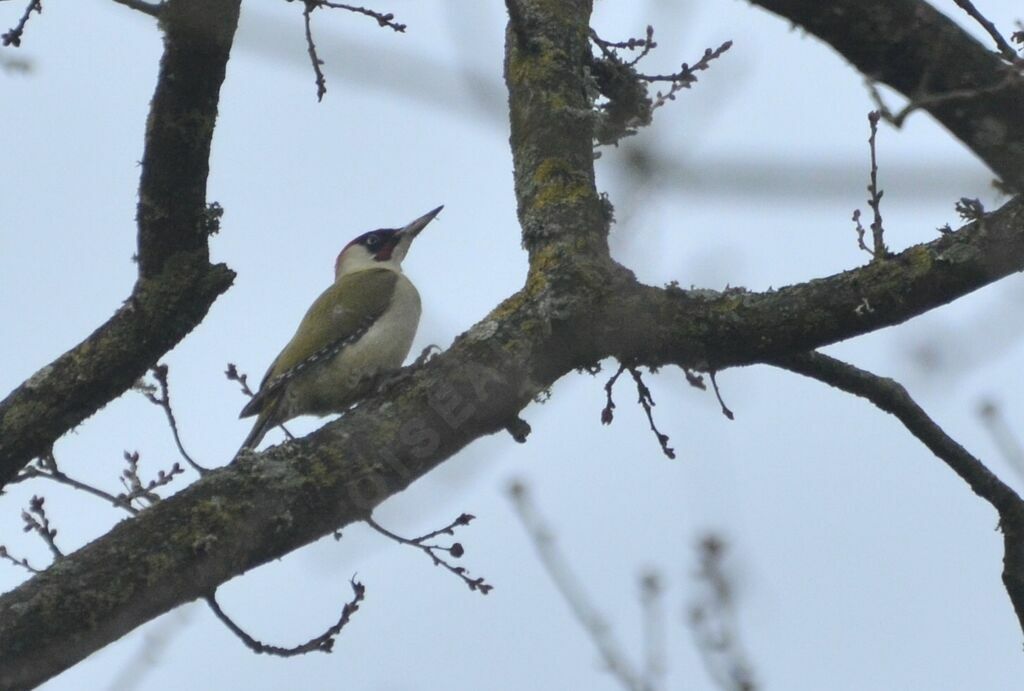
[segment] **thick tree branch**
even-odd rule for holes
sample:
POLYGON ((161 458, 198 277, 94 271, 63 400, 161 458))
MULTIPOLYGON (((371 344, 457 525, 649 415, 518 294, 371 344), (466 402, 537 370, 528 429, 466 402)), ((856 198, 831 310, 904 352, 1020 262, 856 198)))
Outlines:
POLYGON ((1024 191, 1024 78, 1010 75, 1011 67, 948 18, 922 0, 835 0, 825 3, 818 0, 751 0, 756 4, 786 18, 827 42, 868 78, 890 85, 912 101, 921 101, 924 108, 972 150, 1012 189, 1024 191), (962 93, 970 96, 944 99, 940 96, 949 93, 962 93))
POLYGON ((182 254, 193 254, 207 260, 209 235, 216 230, 207 207, 206 192, 210 150, 218 109, 219 94, 238 21, 240 0, 170 0, 163 8, 161 25, 164 30, 164 53, 148 120, 137 211, 139 234, 138 260, 142 279, 157 277, 171 259, 182 254))
POLYGON ((973 492, 993 506, 999 514, 1005 549, 1003 579, 1020 623, 1024 629, 1024 503, 1019 495, 989 470, 982 462, 967 451, 934 422, 899 383, 876 375, 820 353, 806 353, 781 358, 773 364, 818 380, 844 391, 869 400, 880 409, 895 416, 911 433, 967 483, 973 492))
POLYGON ((696 291, 644 286, 608 258, 605 240, 610 214, 593 185, 589 103, 585 100, 589 3, 582 0, 508 0, 512 20, 507 37, 506 75, 509 89, 517 197, 531 268, 525 287, 498 306, 443 354, 412 370, 401 386, 376 395, 312 435, 256 455, 245 453, 228 467, 211 472, 185 490, 145 510, 0 599, 0 689, 40 683, 144 622, 182 604, 204 596, 221 583, 367 516, 371 510, 477 438, 504 429, 535 396, 565 374, 608 356, 636 365, 678 364, 704 370, 771 360, 901 322, 1024 267, 1024 211, 1019 200, 934 241, 852 271, 767 293, 696 291))
POLYGON ((827 277, 764 292, 691 290, 642 286, 620 272, 594 279, 591 295, 596 302, 594 308, 581 308, 579 320, 573 321, 573 338, 582 360, 613 356, 621 361, 647 365, 676 364, 691 369, 712 370, 767 361, 784 354, 803 352, 903 322, 1024 269, 1024 202, 1017 198, 996 211, 926 244, 916 245, 883 260, 827 277), (594 350, 584 350, 589 342, 594 350))
POLYGON ((0 403, 0 488, 34 457, 46 453, 58 438, 125 390, 202 321, 213 301, 231 285, 234 275, 225 265, 210 265, 207 241, 216 217, 207 210, 206 195, 209 150, 217 112, 218 95, 236 26, 240 0, 173 0, 162 6, 162 25, 165 31, 165 50, 148 122, 139 191, 138 234, 139 278, 129 298, 108 321, 78 345, 35 374, 0 403))
POLYGON ((512 416, 551 381, 537 378, 529 363, 560 358, 557 352, 535 352, 531 340, 519 337, 532 312, 522 308, 511 314, 496 314, 459 340, 449 352, 418 368, 398 392, 368 400, 339 421, 306 438, 270 449, 259 456, 244 454, 228 468, 211 471, 195 484, 147 509, 0 599, 0 688, 21 688, 38 684, 144 622, 179 605, 204 596, 222 582, 366 516, 381 500, 398 492, 477 437, 502 430, 512 416))
POLYGON ((530 252, 531 267, 551 268, 555 263, 571 263, 582 256, 607 258, 608 213, 597 194, 594 179, 592 129, 595 115, 587 96, 585 71, 590 62, 589 16, 592 3, 588 0, 565 0, 556 7, 525 0, 507 0, 510 17, 506 39, 505 79, 509 94, 510 140, 514 162, 515 188, 524 247, 530 252))
MULTIPOLYGON (((992 277, 978 273, 973 284, 954 279, 961 274, 976 275, 957 261, 903 262, 898 258, 875 263, 852 272, 772 293, 704 296, 675 289, 657 289, 629 282, 621 270, 593 276, 596 287, 582 282, 573 297, 556 294, 540 269, 528 288, 505 301, 443 354, 414 370, 401 389, 376 396, 315 434, 254 456, 246 454, 228 468, 213 471, 190 487, 152 507, 0 599, 0 688, 41 681, 159 614, 204 595, 217 585, 366 516, 378 503, 401 490, 478 437, 502 430, 537 394, 574 369, 609 355, 641 364, 677 363, 694 367, 721 350, 730 364, 748 364, 778 357, 795 344, 829 342, 877 327, 883 313, 894 323, 954 298, 955 294, 911 289, 908 300, 880 298, 898 283, 976 287, 992 277), (858 286, 880 304, 874 312, 857 314, 858 286), (810 330, 798 319, 779 319, 787 313, 817 315, 820 332, 810 330), (893 274, 876 274, 879 264, 892 265, 893 274)), ((990 221, 988 234, 973 227, 936 241, 949 252, 960 235, 970 239, 954 254, 981 263, 981 246, 992 241, 1005 218, 990 221)), ((944 250, 922 246, 907 252, 923 256, 944 250)), ((1017 267, 1024 265, 1024 250, 1018 248, 1017 267)))

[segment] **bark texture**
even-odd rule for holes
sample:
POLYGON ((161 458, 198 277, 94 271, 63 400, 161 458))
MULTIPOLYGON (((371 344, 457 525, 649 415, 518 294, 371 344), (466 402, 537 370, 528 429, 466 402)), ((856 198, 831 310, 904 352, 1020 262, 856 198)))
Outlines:
MULTIPOLYGON (((644 286, 607 255, 607 235, 612 209, 594 187, 589 30, 591 2, 584 0, 506 0, 509 13, 505 67, 518 212, 531 265, 526 284, 465 333, 447 352, 412 370, 400 384, 374 395, 341 419, 307 437, 255 454, 248 453, 130 520, 0 598, 0 688, 22 688, 42 682, 148 620, 209 593, 220 584, 355 521, 479 437, 514 426, 523 407, 560 377, 610 356, 635 365, 677 365, 700 370, 769 362, 902 322, 1024 268, 1024 207, 1019 199, 936 240, 840 274, 768 292, 687 290, 644 286)), ((984 47, 951 31, 915 34, 908 19, 875 25, 877 54, 858 44, 850 59, 877 75, 919 64, 918 71, 997 70, 984 47), (957 40, 959 66, 947 67, 942 46, 904 56, 906 43, 942 43, 957 40)), ((934 111, 1007 180, 1018 179, 1021 153, 1009 145, 1024 116, 1024 99, 992 98, 989 112, 981 107, 951 114, 943 107, 934 111), (1005 119, 1006 137, 998 148, 978 142, 974 119, 1005 119)), ((838 10, 852 26, 861 26, 857 3, 764 2, 759 3, 811 27, 832 27, 838 10)), ((925 3, 903 1, 862 4, 890 16, 899 9, 942 23, 925 3)), ((238 2, 220 1, 210 20, 232 29, 238 2)), ((1007 533, 1007 560, 1022 561, 1016 527, 1007 533)), ((174 261, 154 259, 143 264, 162 274, 174 261)), ((187 252, 203 254, 195 236, 180 240, 187 252)), ((227 59, 227 51, 206 47, 207 60, 227 59)), ((897 88, 916 89, 921 81, 892 79, 897 88)), ((152 211, 140 201, 140 224, 152 211)))
POLYGON ((237 22, 240 0, 172 0, 161 7, 161 23, 165 32, 164 53, 147 125, 138 203, 138 279, 130 295, 109 320, 74 348, 44 367, 0 402, 0 489, 33 458, 45 454, 58 438, 122 393, 200 323, 217 297, 231 286, 235 274, 223 264, 210 265, 207 241, 218 220, 205 203, 210 147, 216 119, 219 94, 237 22))
POLYGON ((1013 76, 997 53, 987 49, 957 24, 922 0, 832 0, 826 4, 815 0, 751 0, 755 4, 786 18, 829 44, 867 78, 887 84, 918 103, 987 164, 1012 190, 1024 191, 1024 120, 1019 116, 1024 99, 1024 79, 1013 76))

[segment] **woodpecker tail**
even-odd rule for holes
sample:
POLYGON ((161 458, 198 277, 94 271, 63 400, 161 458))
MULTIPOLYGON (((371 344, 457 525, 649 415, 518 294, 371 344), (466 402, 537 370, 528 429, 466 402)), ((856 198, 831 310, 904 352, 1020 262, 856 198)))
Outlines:
MULTIPOLYGON (((260 401, 262 405, 258 412, 256 420, 250 432, 243 442, 236 456, 243 451, 255 449, 269 430, 284 421, 278 414, 283 397, 278 396, 268 399, 264 398, 260 401)), ((255 411, 249 412, 252 400, 249 405, 243 410, 242 417, 254 415, 255 411)))
POLYGON ((236 456, 243 451, 254 449, 273 425, 270 418, 261 414, 258 418, 236 454, 236 456))
POLYGON ((280 387, 273 387, 261 386, 259 391, 249 401, 239 414, 239 418, 250 418, 256 415, 256 421, 235 457, 245 450, 251 450, 257 446, 264 436, 273 427, 288 420, 280 415, 282 401, 286 398, 282 395, 283 391, 280 387))
POLYGON ((261 388, 247 403, 240 412, 239 417, 241 418, 250 417, 262 413, 267 406, 268 402, 267 392, 261 388))

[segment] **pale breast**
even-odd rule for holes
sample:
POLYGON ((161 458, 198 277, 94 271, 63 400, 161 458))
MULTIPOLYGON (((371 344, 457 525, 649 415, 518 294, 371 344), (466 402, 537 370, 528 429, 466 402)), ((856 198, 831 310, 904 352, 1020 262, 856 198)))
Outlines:
POLYGON ((312 414, 324 415, 342 411, 359 398, 367 394, 367 381, 381 371, 399 368, 407 357, 416 333, 421 312, 421 304, 418 292, 409 279, 399 272, 392 301, 385 312, 359 340, 344 349, 313 376, 305 376, 291 387, 289 406, 291 415, 312 414), (305 405, 300 410, 296 403, 301 400, 305 405))
POLYGON ((417 330, 421 312, 421 301, 417 290, 405 275, 399 274, 392 303, 383 316, 379 318, 362 338, 340 354, 339 359, 347 365, 368 371, 399 368, 408 354, 417 330))

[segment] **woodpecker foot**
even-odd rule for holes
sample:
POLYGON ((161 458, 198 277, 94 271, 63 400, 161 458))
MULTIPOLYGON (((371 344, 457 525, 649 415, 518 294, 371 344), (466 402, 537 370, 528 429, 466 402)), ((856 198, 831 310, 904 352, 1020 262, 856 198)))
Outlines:
POLYGON ((390 392, 394 387, 409 378, 416 368, 430 361, 431 359, 442 351, 439 346, 431 344, 427 346, 410 366, 391 371, 379 373, 377 376, 376 391, 383 394, 390 392))
POLYGON ((385 395, 392 391, 395 387, 409 378, 412 373, 412 367, 408 367, 381 373, 377 375, 377 383, 375 388, 377 392, 385 395))
POLYGON ((436 355, 442 352, 441 348, 435 344, 430 344, 425 348, 412 364, 412 367, 417 367, 427 363, 436 355))

